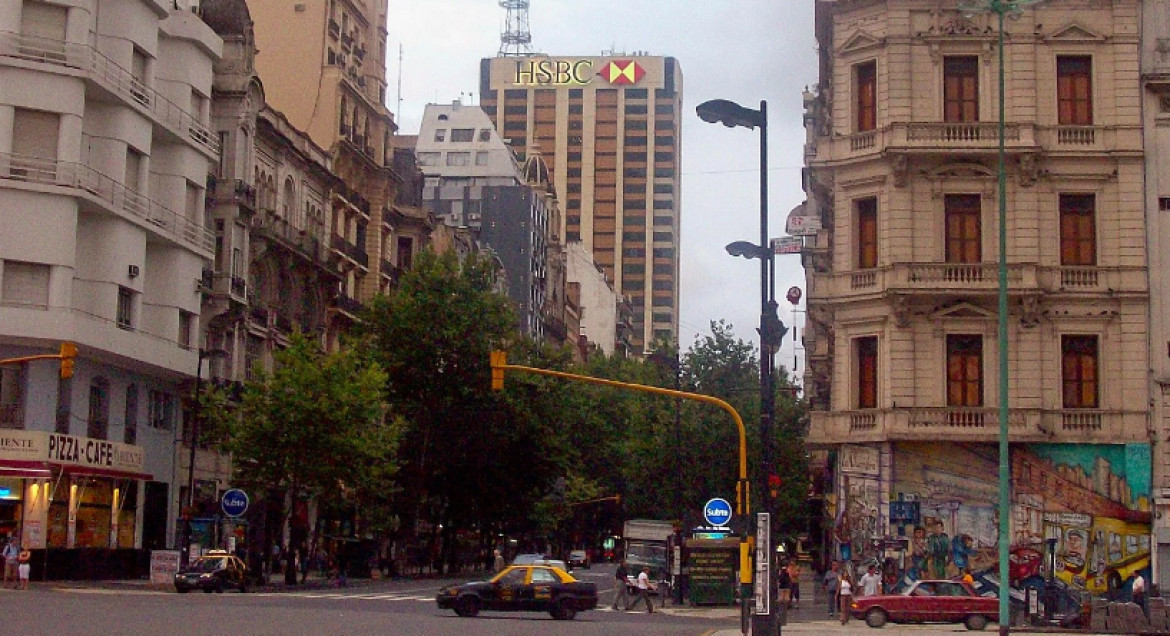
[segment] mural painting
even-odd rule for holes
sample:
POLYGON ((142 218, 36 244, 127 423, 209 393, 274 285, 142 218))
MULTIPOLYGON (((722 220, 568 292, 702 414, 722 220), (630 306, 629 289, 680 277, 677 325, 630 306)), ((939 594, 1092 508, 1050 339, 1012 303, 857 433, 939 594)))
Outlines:
MULTIPOLYGON (((1091 445, 1081 444, 1038 444, 1013 446, 1011 460, 1012 488, 1010 577, 1013 586, 1042 585, 1049 547, 1055 551, 1055 575, 1065 586, 1099 595, 1119 590, 1132 571, 1150 568, 1150 447, 1146 444, 1091 445)), ((905 443, 893 445, 888 499, 872 491, 884 479, 842 474, 836 529, 840 557, 847 559, 844 539, 848 540, 854 561, 879 564, 889 587, 894 588, 921 578, 957 578, 967 570, 979 579, 984 573, 994 578, 998 565, 998 458, 995 444, 951 444, 905 443), (880 533, 871 522, 884 516, 881 503, 888 503, 888 530, 880 533)))

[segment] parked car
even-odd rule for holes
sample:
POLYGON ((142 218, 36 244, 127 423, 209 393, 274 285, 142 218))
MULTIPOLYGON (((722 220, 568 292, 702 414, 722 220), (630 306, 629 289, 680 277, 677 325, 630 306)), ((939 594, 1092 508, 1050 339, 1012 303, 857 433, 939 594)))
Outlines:
POLYGON ((929 622, 962 623, 970 630, 983 630, 989 622, 998 619, 998 598, 979 596, 972 587, 960 581, 942 580, 924 580, 915 582, 899 594, 862 597, 854 597, 851 606, 851 615, 864 620, 869 627, 879 628, 890 622, 929 622))
POLYGON ((580 567, 584 569, 589 569, 591 565, 589 554, 584 550, 574 550, 570 552, 568 563, 569 567, 580 567))
POLYGON ((175 575, 174 584, 178 593, 186 593, 193 589, 201 589, 206 593, 216 592, 221 593, 228 588, 238 589, 242 593, 247 592, 247 568, 241 560, 225 551, 211 551, 193 561, 175 575))
POLYGON ((443 587, 435 597, 439 609, 453 609, 459 616, 474 617, 482 610, 507 611, 546 611, 554 618, 560 620, 571 620, 581 611, 595 609, 599 600, 595 583, 579 581, 560 567, 541 565, 512 565, 489 580, 443 587))

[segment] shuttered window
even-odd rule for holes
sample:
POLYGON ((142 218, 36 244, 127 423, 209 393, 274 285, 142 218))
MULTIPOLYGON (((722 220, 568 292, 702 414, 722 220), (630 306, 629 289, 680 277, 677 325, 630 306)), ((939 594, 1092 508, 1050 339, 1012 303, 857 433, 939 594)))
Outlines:
POLYGON ((878 374, 877 361, 877 337, 863 337, 856 340, 857 377, 857 409, 869 409, 877 407, 877 384, 878 374))
POLYGON ((18 167, 26 171, 23 175, 33 180, 42 180, 37 175, 54 175, 57 153, 59 124, 60 116, 55 113, 16 108, 14 112, 14 120, 12 138, 12 152, 14 156, 14 172, 18 167))
POLYGON ((1057 58, 1058 125, 1093 125, 1092 100, 1092 61, 1090 56, 1062 56, 1057 58))
MULTIPOLYGON (((53 5, 32 0, 24 0, 21 16, 21 35, 56 42, 64 42, 66 33, 66 27, 67 7, 60 5, 53 5)), ((45 42, 37 42, 37 45, 43 45, 45 42)))
POLYGON ((1060 194, 1060 228, 1061 264, 1065 266, 1092 266, 1096 264, 1095 247, 1095 197, 1091 194, 1060 194))
POLYGON ((871 197, 856 201, 857 221, 857 269, 867 269, 877 267, 878 244, 877 239, 877 199, 871 197))
POLYGON ((871 61, 856 66, 854 70, 855 74, 855 122, 856 132, 870 131, 876 129, 876 94, 877 88, 876 79, 876 62, 871 61))
POLYGON ((1067 336, 1062 336, 1062 403, 1064 408, 1098 408, 1098 342, 1096 336, 1067 336))
POLYGON ((973 56, 944 57, 944 122, 975 122, 979 121, 978 112, 978 58, 973 56))
POLYGON ((979 195, 945 195, 945 219, 946 229, 945 258, 947 263, 976 263, 981 261, 981 200, 979 195))
POLYGON ((0 290, 0 304, 28 308, 47 309, 48 305, 49 275, 49 266, 44 264, 30 263, 15 261, 4 261, 1 275, 3 280, 0 290))
POLYGON ((982 366, 982 338, 977 335, 947 335, 947 405, 953 407, 970 407, 983 406, 982 366))

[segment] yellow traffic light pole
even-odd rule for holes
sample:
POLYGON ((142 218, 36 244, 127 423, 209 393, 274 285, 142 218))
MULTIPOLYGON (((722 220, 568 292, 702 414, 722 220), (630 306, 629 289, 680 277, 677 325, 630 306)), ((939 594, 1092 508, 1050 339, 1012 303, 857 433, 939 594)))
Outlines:
POLYGON ((63 342, 60 347, 60 354, 44 354, 4 359, 0 359, 0 365, 21 364, 27 362, 41 360, 57 359, 61 361, 61 366, 60 375, 63 380, 72 377, 74 360, 77 355, 77 347, 71 342, 63 342))
MULTIPOLYGON (((502 390, 505 370, 519 371, 613 387, 653 393, 701 402, 718 406, 729 413, 737 426, 739 451, 738 456, 738 476, 736 490, 736 514, 741 515, 746 528, 751 529, 750 512, 750 484, 747 475, 746 431, 741 417, 730 404, 717 397, 645 385, 624 382, 526 366, 508 364, 506 351, 497 351, 490 352, 490 364, 492 372, 492 390, 502 390)), ((742 627, 746 627, 746 616, 748 604, 751 600, 752 571, 750 554, 749 533, 746 529, 741 536, 739 562, 740 568, 741 599, 744 610, 744 619, 742 627)))

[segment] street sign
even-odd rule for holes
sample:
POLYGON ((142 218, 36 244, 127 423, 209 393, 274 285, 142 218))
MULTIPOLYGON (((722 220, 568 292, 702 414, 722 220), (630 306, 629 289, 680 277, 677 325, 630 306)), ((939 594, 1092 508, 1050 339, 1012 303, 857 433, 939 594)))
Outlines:
POLYGON ((797 236, 788 236, 784 237, 771 239, 772 252, 777 255, 792 254, 800 254, 803 247, 803 239, 797 236))
POLYGON ((770 513, 757 513, 756 544, 756 572, 754 587, 755 615, 767 615, 771 613, 769 592, 771 579, 770 568, 770 513))
POLYGON ((726 526, 732 517, 732 508, 730 504, 727 500, 720 498, 711 498, 704 506, 703 515, 708 524, 721 527, 726 526))
POLYGON ((237 489, 232 489, 225 492, 221 501, 221 508, 226 516, 233 517, 238 517, 244 514, 247 510, 249 503, 249 499, 244 491, 237 489))

